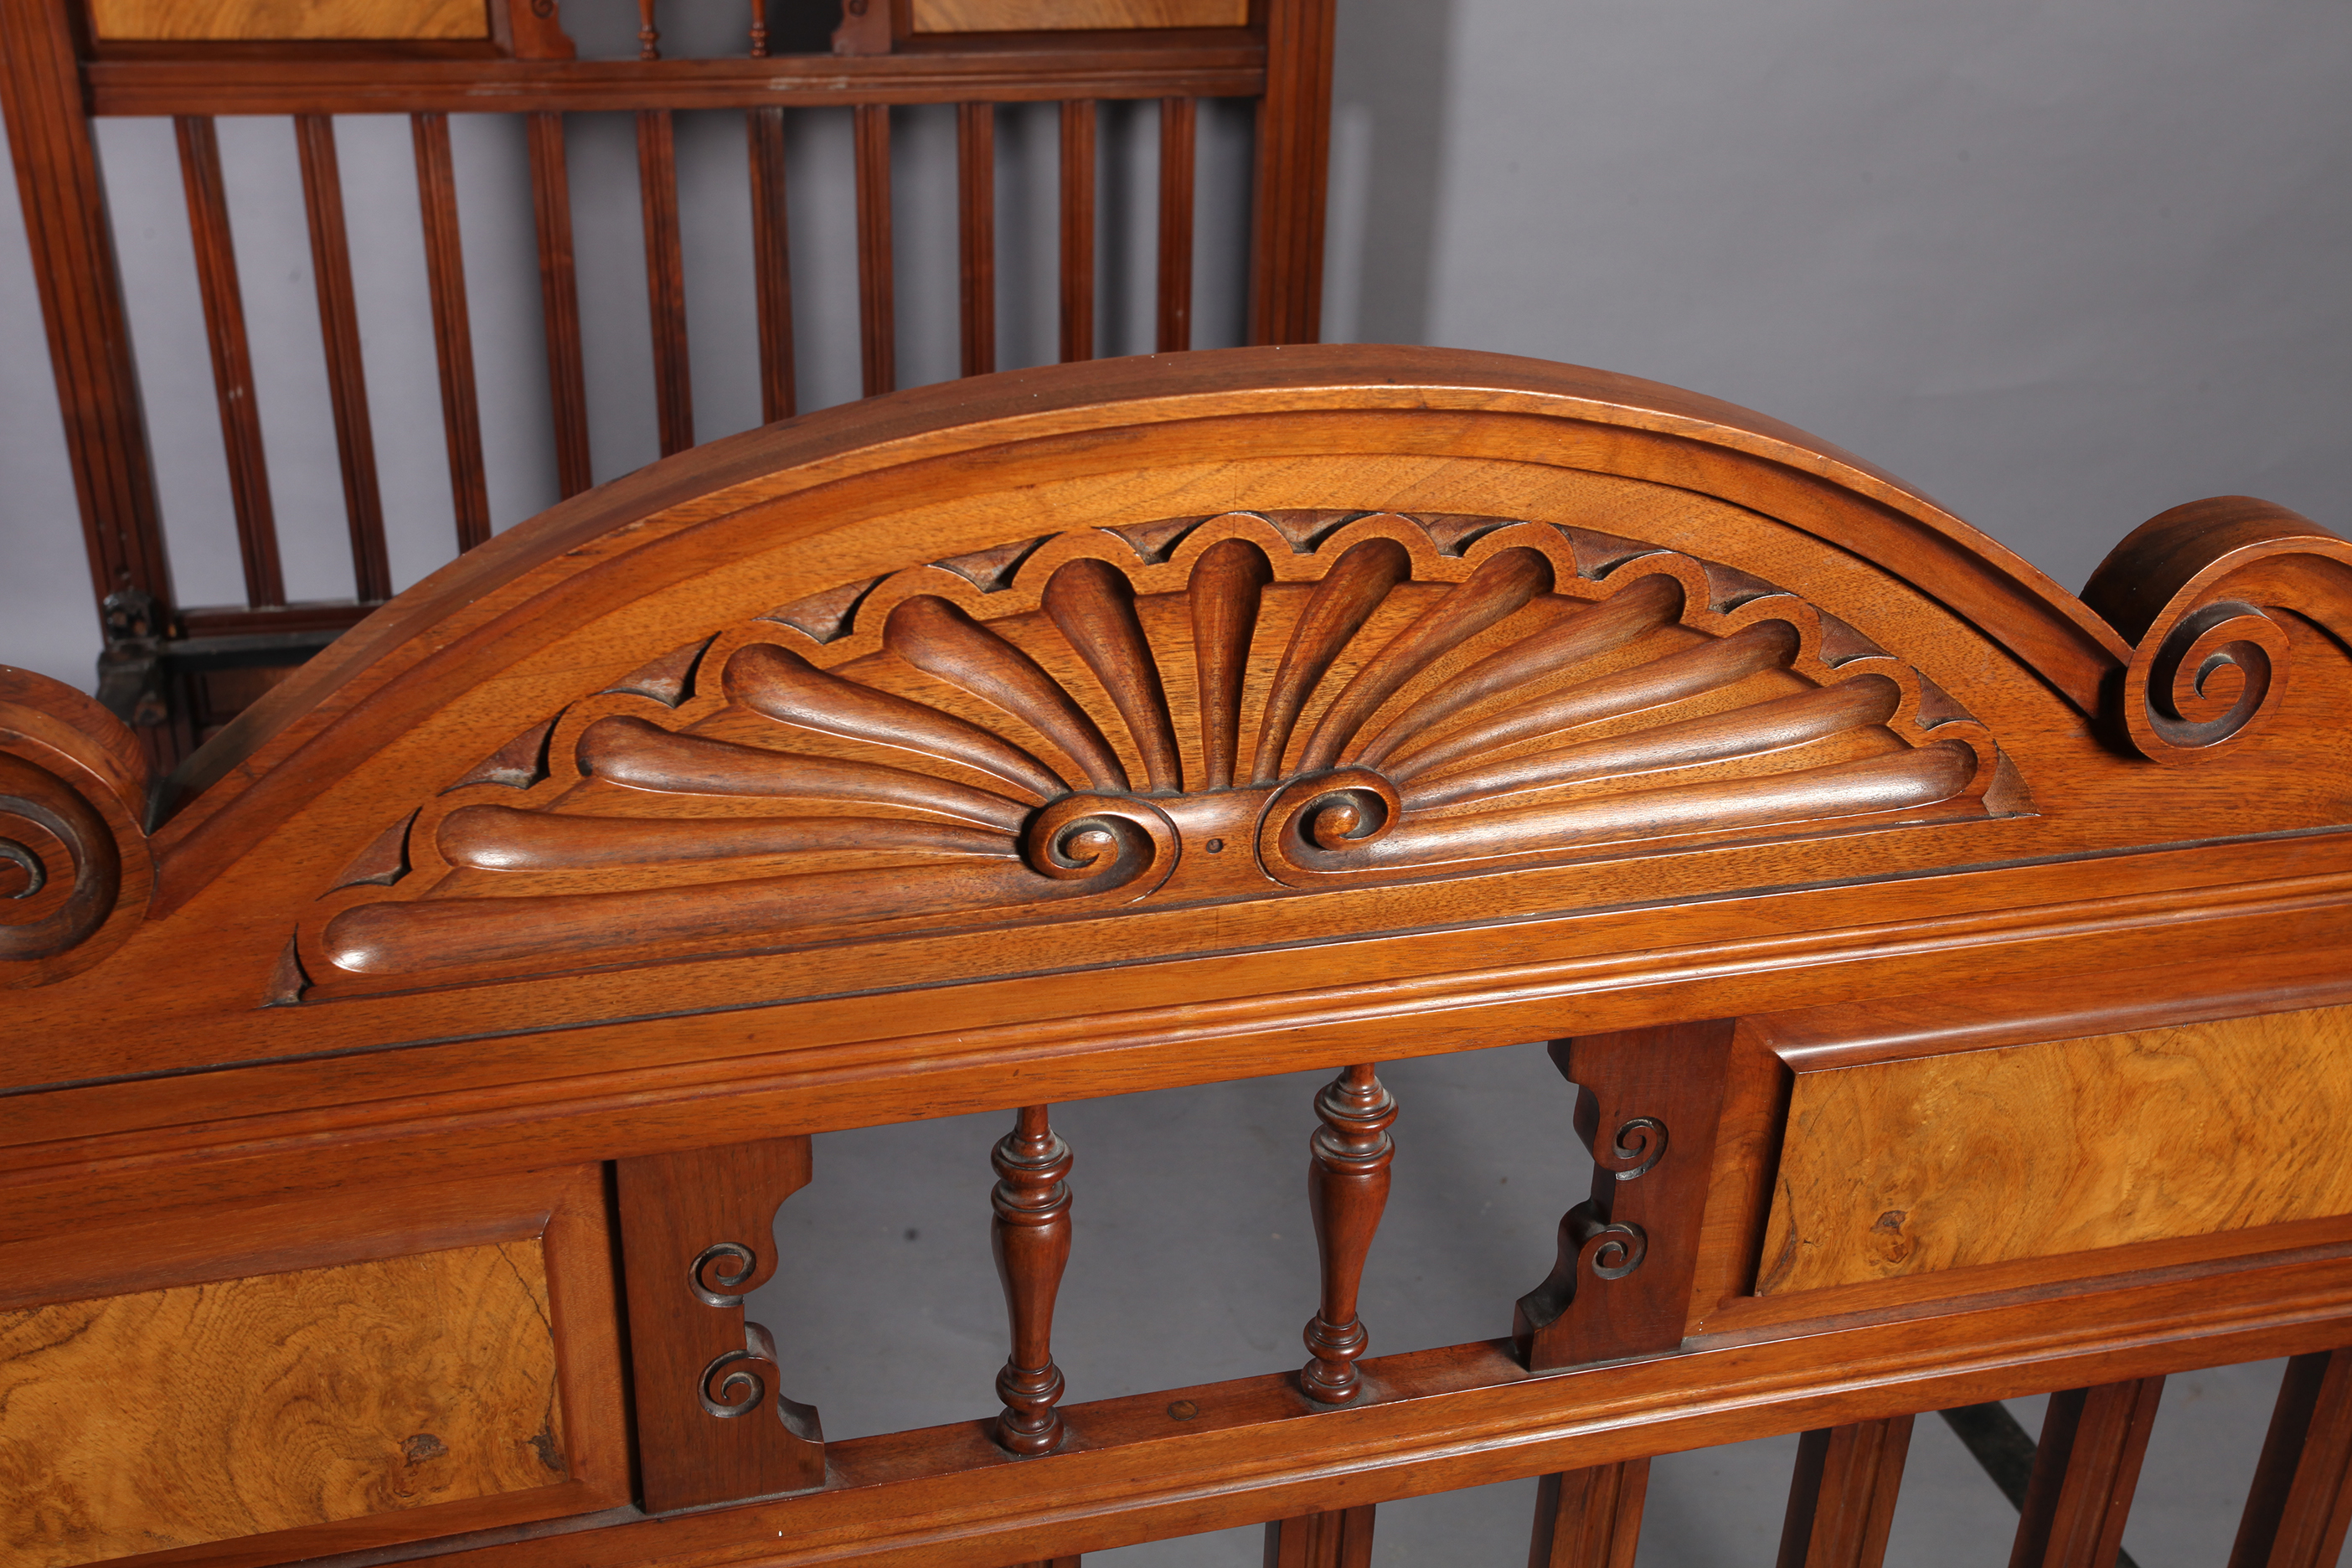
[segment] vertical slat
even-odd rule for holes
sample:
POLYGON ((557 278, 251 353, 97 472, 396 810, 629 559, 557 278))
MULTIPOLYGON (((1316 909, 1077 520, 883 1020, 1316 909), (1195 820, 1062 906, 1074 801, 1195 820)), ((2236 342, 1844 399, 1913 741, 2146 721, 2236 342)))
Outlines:
POLYGON ((1389 1133, 1398 1110, 1370 1063, 1349 1067, 1318 1094, 1315 1108, 1322 1124, 1311 1137, 1308 1194, 1321 1272, 1321 1304, 1303 1332, 1311 1357, 1300 1373, 1300 1390, 1318 1402, 1339 1405, 1354 1397, 1362 1386, 1355 1363, 1368 1347, 1368 1333, 1358 1318, 1357 1304, 1362 1271, 1388 1196, 1393 1144, 1389 1133))
POLYGON ((992 1159, 999 1179, 992 1194, 992 1246, 1007 1304, 1013 1348, 995 1384, 1003 1407, 996 1425, 996 1442, 1013 1453, 1027 1455, 1048 1453, 1060 1443, 1065 1426, 1056 1406, 1065 1380, 1051 1354, 1051 1336, 1055 1300, 1071 1246, 1071 1194, 1066 1179, 1073 1163, 1069 1148, 1050 1131, 1047 1106, 1024 1107, 1013 1130, 995 1145, 992 1159))
POLYGON ((865 105, 855 108, 855 154, 863 386, 866 396, 887 393, 895 386, 895 321, 892 246, 889 109, 885 105, 865 105))
POLYGON ((1802 1438, 1793 1476, 1777 1568, 1878 1568, 1885 1558, 1914 1419, 1908 1415, 1807 1432, 1802 1438))
POLYGON ((214 125, 210 117, 181 116, 175 121, 200 287, 248 602, 255 607, 283 605, 285 597, 261 429, 255 397, 241 297, 214 125))
POLYGON ((1197 103, 1191 98, 1167 98, 1160 101, 1160 178, 1157 349, 1160 352, 1181 352, 1191 348, 1193 252, 1194 177, 1197 140, 1197 103))
POLYGON ((2295 1356, 2289 1362, 2228 1568, 2332 1568, 2342 1552, 2352 1520, 2352 1349, 2295 1356))
POLYGON ((773 105, 747 111, 762 423, 789 418, 795 413, 794 348, 788 224, 783 110, 773 105))
POLYGON ((1642 1458, 1541 1479, 1528 1568, 1633 1568, 1649 1469, 1649 1459, 1642 1458))
POLYGON ((636 115, 640 191, 660 444, 664 457, 684 450, 695 445, 680 232, 677 192, 673 115, 668 110, 644 110, 636 115))
POLYGON ((353 560, 356 597, 362 602, 378 602, 391 596, 391 580, 351 268, 333 122, 328 116, 301 115, 295 121, 329 382, 353 560))
POLYGON ((1092 100, 1064 101, 1060 115, 1060 358, 1065 363, 1095 357, 1095 285, 1097 105, 1092 100))
POLYGON ((2164 1380, 2158 1376, 2051 1394, 2011 1561, 2011 1568, 2114 1568, 2164 1380))
POLYGON ((68 6, 60 0, 0 0, 0 96, 43 315, 95 594, 99 599, 126 587, 152 595, 169 616, 173 595, 120 279, 93 143, 83 106, 68 6))
POLYGON ((1370 1568, 1375 1521, 1375 1507, 1369 1505, 1340 1510, 1315 1513, 1266 1524, 1263 1562, 1265 1568, 1370 1568))
POLYGON ((1265 92, 1259 104, 1253 207, 1251 341, 1255 343, 1312 342, 1318 338, 1335 0, 1267 0, 1267 70, 1265 92))
POLYGON ((964 103, 958 107, 959 229, 961 345, 961 374, 967 376, 991 373, 996 369, 995 318, 993 150, 994 106, 984 103, 964 103))
POLYGON ((593 480, 587 418, 580 312, 574 263, 574 247, 562 114, 556 112, 535 112, 528 116, 530 155, 559 492, 566 498, 591 488, 593 480))
POLYGON ((446 115, 423 112, 411 116, 457 533, 460 551, 473 548, 489 538, 489 518, 457 202, 446 115))

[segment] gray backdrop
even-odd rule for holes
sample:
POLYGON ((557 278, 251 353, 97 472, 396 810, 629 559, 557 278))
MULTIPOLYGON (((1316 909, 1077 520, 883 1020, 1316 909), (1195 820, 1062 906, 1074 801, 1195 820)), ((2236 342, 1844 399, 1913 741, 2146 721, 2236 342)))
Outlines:
MULTIPOLYGON (((2318 0, 1341 0, 1327 336, 1465 345, 1574 360, 1681 384, 1787 418, 1903 475, 2075 586, 2113 541, 2163 507, 2215 492, 2263 493, 2343 530, 2352 459, 2352 5, 2318 0)), ((1300 1184, 1314 1078, 1293 1076, 1066 1108, 1056 1117, 1077 1150, 1077 1238, 1060 1340, 1075 1401, 1295 1365, 1314 1287, 1300 1184)), ((784 1208, 785 1275, 759 1305, 790 1349, 788 1376, 837 1436, 983 1415, 1003 1331, 986 1251, 987 1149, 1002 1116, 821 1137, 817 1183, 784 1208)), ((1563 1088, 1536 1048, 1522 1047, 1399 1066, 1398 1186, 1365 1294, 1376 1353, 1503 1332, 1510 1297, 1542 1277, 1558 1214, 1575 1194, 1563 1088)), ((233 536, 169 127, 115 121, 102 136, 184 603, 237 596, 233 536)), ((291 138, 281 121, 222 125, 290 584, 299 596, 350 591, 291 138)), ((398 582, 406 584, 447 556, 446 493, 407 135, 398 121, 349 121, 340 133, 361 289, 385 303, 365 322, 371 390, 398 582)), ((0 205, 0 657, 88 688, 96 639, 40 326, 14 204, 0 205)), ((553 498, 520 144, 511 125, 460 120, 456 129, 496 521, 507 527, 553 498)), ((654 456, 630 136, 623 121, 572 128, 600 479, 654 456)), ((2265 1367, 2175 1379, 2127 1542, 2147 1568, 2221 1562, 2276 1377, 2265 1367)), ((755 420, 740 137, 722 117, 683 117, 680 131, 699 433, 720 435, 755 420)), ((803 401, 812 407, 856 390, 854 271, 843 117, 795 121, 793 173, 803 401)), ((1792 1438, 1661 1462, 1644 1563, 1769 1561, 1792 1438)), ((953 368, 950 120, 928 111, 898 121, 902 379, 932 380, 953 368)), ((2000 1564, 2012 1516, 1931 1417, 1921 1425, 1895 1535, 1897 1562, 2000 1564)), ((1528 1485, 1383 1509, 1383 1563, 1511 1562, 1523 1558, 1528 1485)), ((1241 220, 1246 120, 1217 113, 1204 132, 1202 343, 1238 337, 1241 282, 1225 256, 1241 220)), ((1051 255, 1051 111, 1006 116, 1001 175, 1006 270, 1051 255)), ((1107 119, 1105 273, 1148 251, 1152 141, 1148 107, 1107 119)), ((1052 355, 1051 279, 1002 297, 1008 365, 1052 355)), ((1247 1531, 1119 1553, 1131 1564, 1255 1562, 1247 1531)), ((629 52, 626 0, 569 0, 587 54, 629 52)), ((1107 348, 1147 347, 1149 288, 1107 284, 1107 348)), ((670 3, 672 43, 715 51, 737 8, 670 3)))
MULTIPOLYGON (((2170 504, 2217 492, 2261 493, 2341 528, 2352 447, 2352 5, 2314 0, 1340 0, 1327 336, 1496 348, 1626 370, 1730 398, 1811 429, 1916 482, 2074 586, 2128 528, 2170 504)), ((102 136, 183 603, 238 598, 227 498, 169 127, 114 121, 102 136)), ((291 136, 282 121, 222 126, 290 584, 299 597, 350 592, 291 136)), ((14 204, 0 202, 0 658, 88 687, 96 636, 37 312, 14 204)), ((362 294, 384 302, 365 327, 397 581, 407 584, 447 555, 446 493, 406 132, 398 121, 350 120, 341 133, 362 294)), ((504 527, 553 499, 519 129, 460 117, 456 127, 496 522, 504 527)), ((572 138, 600 478, 654 456, 630 137, 625 121, 575 119, 572 138)), ((740 138, 723 116, 681 121, 698 409, 706 438, 755 422, 740 138)), ((793 170, 803 400, 813 407, 855 391, 855 310, 845 116, 810 113, 795 121, 793 170)), ((900 117, 901 376, 932 380, 953 368, 950 121, 941 110, 900 117)), ((1005 117, 1003 218, 1008 274, 1051 239, 1051 110, 1005 117)), ((1108 123, 1106 277, 1149 237, 1151 110, 1118 110, 1108 123)), ((1245 121, 1213 113, 1204 149, 1203 261, 1225 256, 1242 213, 1245 121)), ((1007 364, 1051 357, 1051 279, 1004 292, 1007 364)), ((566 12, 589 55, 629 53, 634 8, 622 0, 571 0, 566 12)), ((738 6, 671 0, 665 26, 680 52, 729 47, 738 6)), ((1202 344, 1239 335, 1239 278, 1203 266, 1202 344)), ((1106 347, 1146 347, 1148 289, 1110 287, 1106 347)))

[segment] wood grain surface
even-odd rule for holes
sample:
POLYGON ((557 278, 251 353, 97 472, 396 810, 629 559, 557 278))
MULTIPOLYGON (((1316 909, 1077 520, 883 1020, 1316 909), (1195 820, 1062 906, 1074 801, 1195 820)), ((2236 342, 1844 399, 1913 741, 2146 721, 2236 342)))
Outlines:
POLYGON ((96 37, 106 41, 212 41, 487 39, 491 34, 486 0, 91 0, 90 16, 96 37))
POLYGON ((523 1240, 0 1312, 0 1563, 10 1568, 54 1568, 424 1506, 548 1488, 570 1479, 541 1246, 523 1240))
POLYGON ((1247 0, 911 0, 911 30, 918 34, 972 32, 1234 26, 1244 26, 1249 21, 1247 0))
POLYGON ((1799 1074, 1757 1288, 1768 1294, 2352 1213, 2352 1168, 2343 1158, 2343 1129, 2352 1122, 2352 1008, 2325 1008, 1799 1074))

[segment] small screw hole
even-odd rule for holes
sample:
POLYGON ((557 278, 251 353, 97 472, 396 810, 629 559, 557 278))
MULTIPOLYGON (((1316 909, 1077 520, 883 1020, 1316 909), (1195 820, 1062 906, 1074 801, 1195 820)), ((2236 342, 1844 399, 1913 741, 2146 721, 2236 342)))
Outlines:
POLYGON ((1206 841, 1205 847, 1208 852, 1213 854, 1222 852, 1225 842, 1221 838, 1212 838, 1206 841))

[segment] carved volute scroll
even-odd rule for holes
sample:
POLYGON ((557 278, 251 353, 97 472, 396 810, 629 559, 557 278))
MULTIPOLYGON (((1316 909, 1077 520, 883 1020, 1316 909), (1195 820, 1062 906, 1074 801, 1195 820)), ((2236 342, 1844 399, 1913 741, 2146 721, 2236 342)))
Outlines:
POLYGON ((656 953, 751 951, 902 930, 925 931, 1597 859, 1673 847, 1950 821, 2025 809, 2023 793, 1990 735, 1929 679, 1794 596, 1722 566, 1608 534, 1496 519, 1240 513, 1033 540, 821 594, 674 651, 517 737, 420 809, 396 845, 404 872, 392 879, 348 872, 303 923, 299 952, 309 981, 329 994, 640 961, 656 953))
POLYGON ((2328 626, 2340 637, 2352 637, 2352 546, 2287 508, 2251 498, 2221 497, 2173 509, 2142 525, 2113 550, 2084 587, 2084 600, 2137 646, 2115 696, 2114 716, 2132 746, 2152 761, 2178 764, 2219 755, 2254 735, 2276 707, 2288 678, 2289 631, 2274 610, 2285 605, 2328 626))
POLYGON ((125 939, 142 917, 152 877, 142 820, 148 784, 147 760, 140 742, 115 716, 76 690, 30 672, 0 667, 0 987, 42 985, 88 967, 125 939))
POLYGON ((1731 1025, 1715 1021, 1553 1041, 1551 1059, 1576 1088, 1573 1131, 1594 1163, 1591 1195, 1562 1217, 1556 1265, 1544 1282, 1517 1302, 1513 1342, 1531 1372, 1675 1348, 1684 1333, 1720 1110, 1731 1025))
POLYGON ((816 1410, 784 1397, 770 1331, 744 1315, 745 1297, 773 1276, 777 1262, 772 1224, 778 1205, 811 1179, 811 1140, 800 1135, 757 1143, 628 1158, 616 1163, 642 1497, 646 1510, 659 1512, 814 1488, 824 1481, 824 1445, 816 1410))

